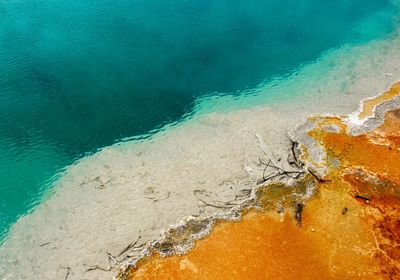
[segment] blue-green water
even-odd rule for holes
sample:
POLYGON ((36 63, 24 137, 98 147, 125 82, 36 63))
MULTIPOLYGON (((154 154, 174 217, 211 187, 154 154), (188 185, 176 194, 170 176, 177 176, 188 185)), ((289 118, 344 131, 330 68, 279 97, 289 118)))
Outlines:
POLYGON ((65 167, 86 154, 129 137, 145 134, 166 123, 179 121, 184 114, 190 113, 196 98, 214 94, 243 94, 247 90, 280 75, 284 75, 317 58, 322 52, 342 45, 363 43, 386 36, 395 29, 397 11, 388 0, 340 0, 336 1, 302 0, 275 1, 271 0, 161 0, 157 1, 131 0, 108 1, 104 0, 5 0, 0 3, 0 237, 18 217, 31 209, 40 199, 42 194, 51 184, 52 179, 65 167))

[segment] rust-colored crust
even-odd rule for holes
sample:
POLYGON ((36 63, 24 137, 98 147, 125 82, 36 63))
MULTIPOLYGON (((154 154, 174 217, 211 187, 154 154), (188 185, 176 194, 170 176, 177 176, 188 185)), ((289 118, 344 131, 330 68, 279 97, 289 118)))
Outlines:
POLYGON ((376 106, 386 101, 388 101, 392 99, 400 93, 400 82, 393 84, 392 86, 389 90, 382 94, 370 99, 363 101, 363 104, 362 109, 358 116, 359 119, 362 120, 368 117, 370 117, 374 115, 374 111, 376 106))
POLYGON ((362 120, 368 117, 372 117, 374 114, 375 107, 380 104, 386 101, 388 101, 392 99, 396 96, 400 94, 400 82, 393 84, 392 86, 389 90, 382 94, 370 99, 364 100, 362 103, 362 109, 358 116, 359 119, 362 120))
POLYGON ((126 278, 130 280, 137 279, 385 279, 400 279, 400 110, 386 113, 384 124, 373 131, 357 136, 352 136, 344 122, 339 117, 314 117, 311 121, 316 122, 318 126, 309 132, 310 136, 322 146, 327 154, 326 163, 328 171, 323 180, 318 181, 312 176, 305 176, 294 188, 302 188, 305 179, 317 186, 315 194, 301 209, 301 227, 298 222, 296 199, 289 187, 278 183, 270 184, 258 192, 258 203, 263 210, 248 209, 240 222, 225 221, 217 223, 211 233, 204 239, 197 241, 193 249, 183 256, 162 257, 156 253, 138 262, 136 266, 128 268, 126 278), (277 206, 282 205, 292 210, 281 213, 277 206), (334 130, 326 128, 334 126, 339 129, 334 130))

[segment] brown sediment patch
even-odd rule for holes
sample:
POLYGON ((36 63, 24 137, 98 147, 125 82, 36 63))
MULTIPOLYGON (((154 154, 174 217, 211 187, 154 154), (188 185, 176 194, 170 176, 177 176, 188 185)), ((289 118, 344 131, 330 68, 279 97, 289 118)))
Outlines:
POLYGON ((334 243, 336 237, 326 238, 327 234, 322 228, 312 229, 313 219, 307 220, 304 228, 298 227, 291 218, 285 217, 281 221, 279 215, 263 212, 258 212, 253 210, 245 214, 241 222, 223 222, 216 225, 212 233, 206 239, 198 241, 194 249, 184 256, 172 256, 163 258, 156 254, 138 264, 138 270, 131 269, 127 279, 269 279, 346 279, 342 277, 360 277, 360 279, 373 279, 376 269, 368 254, 366 255, 356 253, 358 241, 357 235, 343 222, 339 228, 348 228, 347 233, 348 243, 334 243))
MULTIPOLYGON (((221 222, 216 225, 210 235, 206 238, 197 242, 194 248, 187 255, 163 257, 155 254, 140 261, 135 268, 128 270, 127 279, 289 279, 375 279, 380 270, 379 264, 373 256, 375 250, 374 239, 368 232, 365 224, 360 217, 363 215, 358 203, 350 196, 346 194, 347 185, 341 182, 339 186, 333 180, 326 186, 321 189, 317 196, 309 201, 302 212, 302 224, 300 228, 295 220, 289 216, 270 211, 261 211, 251 210, 244 214, 243 219, 239 222, 221 222), (344 215, 343 208, 347 209, 344 215)), ((270 210, 276 210, 270 208, 276 200, 271 199, 271 192, 279 199, 285 201, 290 204, 295 202, 297 198, 291 196, 278 185, 271 185, 259 194, 259 204, 270 210), (268 190, 272 188, 278 188, 279 190, 268 190)))
POLYGON ((390 132, 394 125, 390 122, 398 122, 397 118, 390 117, 386 119, 385 124, 380 127, 376 130, 368 133, 357 136, 353 136, 342 131, 338 133, 326 131, 321 127, 334 123, 341 126, 344 125, 339 118, 326 120, 322 120, 319 128, 309 133, 310 135, 324 146, 329 158, 339 159, 341 163, 340 168, 334 169, 330 172, 341 170, 350 167, 361 167, 372 173, 377 174, 384 179, 392 181, 400 185, 400 170, 396 170, 400 165, 398 164, 400 156, 400 152, 398 144, 400 136, 390 132))
POLYGON ((257 198, 257 203, 262 210, 251 209, 246 210, 241 221, 237 222, 222 221, 217 222, 210 234, 202 240, 196 241, 194 248, 185 255, 162 257, 155 252, 126 270, 125 279, 389 279, 400 279, 400 163, 400 110, 386 113, 384 124, 373 131, 357 136, 351 135, 342 119, 337 117, 316 117, 309 120, 317 124, 308 134, 323 147, 326 153, 327 173, 323 180, 316 180, 310 174, 291 186, 280 183, 272 183, 260 189, 257 198), (314 184, 317 188, 315 195, 304 204, 303 200, 299 199, 299 193, 304 193, 307 184, 314 184), (287 211, 281 211, 280 206, 287 211))
POLYGON ((375 134, 379 135, 381 139, 386 139, 390 144, 391 148, 400 147, 400 110, 396 110, 394 111, 388 112, 385 117, 385 122, 379 127, 375 130, 375 134))
MULTIPOLYGON (((347 193, 353 197, 358 203, 358 208, 364 212, 360 218, 365 224, 368 230, 365 234, 373 237, 375 245, 373 256, 380 264, 380 271, 379 275, 385 279, 400 279, 400 165, 398 164, 400 157, 400 109, 386 113, 384 124, 373 131, 359 136, 352 136, 346 133, 334 133, 318 129, 311 133, 316 140, 323 143, 329 157, 339 159, 342 164, 337 168, 330 168, 329 175, 346 184, 348 189, 347 193)), ((340 123, 340 118, 335 121, 340 123)), ((323 124, 328 120, 322 120, 323 124)))
POLYGON ((362 120, 366 118, 374 115, 374 110, 376 106, 386 101, 388 101, 392 99, 396 96, 400 94, 400 82, 394 84, 390 89, 381 95, 374 97, 374 98, 363 101, 362 110, 359 114, 358 116, 359 120, 362 120))

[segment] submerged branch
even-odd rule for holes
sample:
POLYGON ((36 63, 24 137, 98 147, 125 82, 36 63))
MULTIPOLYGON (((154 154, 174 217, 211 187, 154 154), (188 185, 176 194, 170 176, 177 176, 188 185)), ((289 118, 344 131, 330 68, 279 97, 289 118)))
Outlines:
POLYGON ((298 177, 306 172, 302 171, 304 170, 286 170, 280 167, 281 166, 274 165, 273 161, 270 160, 266 163, 259 159, 259 162, 264 165, 265 165, 265 167, 263 171, 263 178, 256 183, 261 184, 262 184, 273 179, 281 176, 285 176, 294 179, 300 178, 298 177), (268 168, 270 168, 274 170, 274 171, 267 176, 266 177, 266 172, 268 168))

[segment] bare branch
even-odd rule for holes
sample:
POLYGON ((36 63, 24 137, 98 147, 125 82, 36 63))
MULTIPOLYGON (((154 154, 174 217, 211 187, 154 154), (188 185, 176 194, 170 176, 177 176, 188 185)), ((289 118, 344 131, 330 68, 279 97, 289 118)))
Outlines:
POLYGON ((329 181, 330 180, 326 180, 321 178, 312 171, 313 170, 307 169, 310 174, 320 183, 325 183, 329 181))
POLYGON ((266 163, 259 159, 259 162, 264 165, 265 165, 265 167, 263 171, 263 178, 256 183, 258 184, 262 184, 268 181, 278 177, 283 176, 289 177, 293 179, 297 179, 300 175, 304 174, 304 170, 291 170, 289 171, 282 168, 278 166, 274 165, 274 163, 270 160, 266 163), (270 168, 275 170, 266 176, 266 172, 268 168, 270 168))
POLYGON ((132 242, 121 251, 118 255, 118 257, 119 257, 131 249, 135 247, 138 242, 141 238, 140 234, 139 237, 135 240, 137 241, 132 242))

